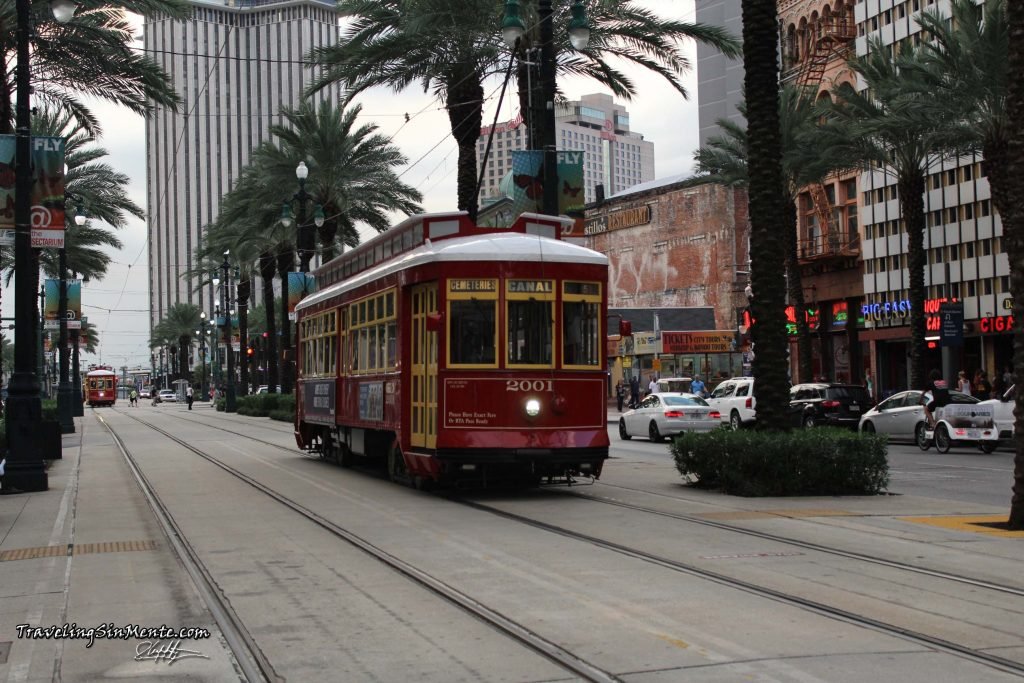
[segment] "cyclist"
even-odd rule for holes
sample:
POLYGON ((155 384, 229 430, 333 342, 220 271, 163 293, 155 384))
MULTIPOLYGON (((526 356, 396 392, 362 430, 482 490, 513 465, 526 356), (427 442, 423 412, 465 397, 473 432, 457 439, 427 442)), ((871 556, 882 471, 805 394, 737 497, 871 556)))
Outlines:
POLYGON ((934 428, 936 420, 935 411, 948 405, 951 401, 948 384, 942 377, 940 370, 934 369, 929 374, 928 385, 921 398, 921 403, 925 403, 925 413, 928 420, 929 429, 934 428))

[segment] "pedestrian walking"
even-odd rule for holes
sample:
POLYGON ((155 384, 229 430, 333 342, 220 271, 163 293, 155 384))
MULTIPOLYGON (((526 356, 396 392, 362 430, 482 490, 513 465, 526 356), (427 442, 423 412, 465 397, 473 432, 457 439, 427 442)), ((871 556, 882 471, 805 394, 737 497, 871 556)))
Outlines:
POLYGON ((192 410, 193 401, 194 401, 193 389, 190 385, 186 390, 186 398, 188 410, 192 410))
POLYGON ((619 380, 616 385, 616 392, 617 406, 619 413, 623 412, 624 402, 626 394, 626 389, 621 380, 619 380))
POLYGON ((650 374, 650 381, 648 387, 648 395, 651 395, 657 393, 658 389, 657 381, 654 374, 650 374))
POLYGON ((995 398, 992 385, 988 380, 987 371, 979 369, 975 375, 974 389, 978 397, 984 400, 991 398, 995 398))
POLYGON ((130 394, 129 399, 131 407, 138 407, 138 395, 137 390, 133 389, 130 394))
POLYGON ((961 370, 958 374, 957 386, 957 390, 964 394, 971 395, 972 391, 971 382, 967 377, 965 371, 961 370))
POLYGON ((638 407, 640 400, 640 385, 639 376, 635 375, 630 379, 630 400, 629 407, 634 409, 638 407))
POLYGON ((692 393, 700 397, 706 397, 706 387, 705 383, 701 380, 699 375, 696 375, 691 383, 691 393, 692 393))

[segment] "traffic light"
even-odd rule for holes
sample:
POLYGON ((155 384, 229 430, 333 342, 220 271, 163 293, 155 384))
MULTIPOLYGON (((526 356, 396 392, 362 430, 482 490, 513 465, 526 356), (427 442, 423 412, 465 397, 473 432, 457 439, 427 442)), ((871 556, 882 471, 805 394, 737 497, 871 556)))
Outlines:
POLYGON ((254 355, 255 351, 253 347, 248 345, 247 350, 247 356, 250 358, 254 355))

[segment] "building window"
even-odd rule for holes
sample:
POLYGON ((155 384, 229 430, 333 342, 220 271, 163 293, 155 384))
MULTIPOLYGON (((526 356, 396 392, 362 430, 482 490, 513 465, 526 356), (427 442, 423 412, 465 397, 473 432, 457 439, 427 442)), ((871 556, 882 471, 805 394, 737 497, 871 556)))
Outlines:
POLYGON ((985 200, 980 203, 980 214, 982 217, 986 217, 990 215, 990 200, 985 200))
POLYGON ((931 185, 933 190, 941 188, 941 179, 940 174, 936 173, 931 175, 931 185))
POLYGON ((932 250, 933 259, 933 263, 943 263, 943 248, 939 247, 939 248, 932 250))
POLYGON ((865 226, 865 239, 869 240, 874 238, 874 224, 869 224, 865 226))
POLYGON ((953 224, 957 222, 957 207, 952 207, 947 210, 947 224, 953 224))
POLYGON ((963 208, 964 220, 972 220, 974 217, 974 208, 973 204, 967 204, 962 207, 963 208))
POLYGON ((983 283, 983 293, 986 295, 991 295, 993 287, 991 278, 987 278, 982 281, 983 283))
POLYGON ((991 239, 985 239, 981 241, 982 251, 982 255, 987 256, 992 253, 992 243, 991 239))
POLYGON ((964 244, 965 258, 974 258, 975 254, 974 242, 969 242, 964 244))
POLYGON ((899 256, 894 256, 890 258, 890 270, 899 270, 899 256))
POLYGON ((1000 292, 1009 292, 1010 290, 1009 280, 1009 276, 1002 276, 999 278, 1000 288, 1000 292))
POLYGON ((956 169, 946 171, 946 178, 945 183, 947 186, 956 185, 956 169))
POLYGON ((948 246, 949 252, 948 261, 954 261, 958 260, 959 254, 959 246, 954 245, 949 247, 948 246))
POLYGON ((971 181, 973 177, 973 165, 969 165, 962 168, 963 181, 971 181))

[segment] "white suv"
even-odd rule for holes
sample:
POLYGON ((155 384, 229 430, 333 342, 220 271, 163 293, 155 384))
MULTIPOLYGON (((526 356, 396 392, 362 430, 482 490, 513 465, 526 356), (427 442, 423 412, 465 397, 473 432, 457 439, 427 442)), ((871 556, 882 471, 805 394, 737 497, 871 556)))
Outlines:
POLYGON ((754 379, 750 377, 740 377, 722 381, 714 390, 707 400, 708 404, 720 412, 722 421, 729 424, 732 430, 738 430, 742 426, 752 424, 755 419, 755 400, 753 394, 754 379))

